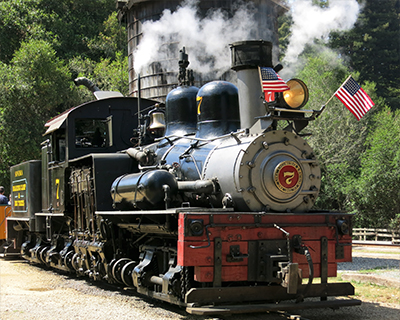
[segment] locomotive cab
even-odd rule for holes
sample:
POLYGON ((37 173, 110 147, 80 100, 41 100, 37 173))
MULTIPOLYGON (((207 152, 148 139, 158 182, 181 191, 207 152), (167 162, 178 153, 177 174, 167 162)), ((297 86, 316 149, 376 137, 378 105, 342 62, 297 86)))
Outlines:
MULTIPOLYGON (((95 160, 103 166, 111 166, 112 160, 118 171, 109 178, 110 182, 123 171, 118 170, 131 170, 132 160, 127 156, 116 155, 116 152, 131 146, 130 140, 133 130, 137 128, 137 98, 114 97, 92 101, 70 109, 50 120, 46 124, 47 129, 44 135, 47 139, 42 144, 42 158, 35 170, 41 184, 35 188, 35 199, 41 199, 41 204, 28 214, 35 218, 40 228, 31 228, 31 233, 23 232, 28 240, 22 248, 22 254, 30 260, 37 262, 44 262, 39 253, 44 247, 48 250, 55 234, 69 234, 74 226, 70 224, 71 220, 75 221, 74 212, 77 204, 76 195, 88 190, 91 195, 89 199, 81 203, 81 210, 88 210, 89 204, 95 211, 98 207, 103 209, 111 207, 111 200, 108 196, 108 190, 98 189, 94 193, 92 188, 83 188, 82 184, 93 185, 93 168, 95 160), (73 172, 77 178, 83 180, 77 191, 77 184, 70 179, 73 172), (80 172, 90 173, 90 177, 75 172, 74 162, 80 172), (119 161, 123 164, 118 168, 119 161)), ((154 101, 142 99, 142 105, 148 107, 155 105, 154 101)), ((100 173, 94 177, 101 180, 102 178, 100 173)), ((84 219, 80 219, 79 224, 84 224, 84 219)))

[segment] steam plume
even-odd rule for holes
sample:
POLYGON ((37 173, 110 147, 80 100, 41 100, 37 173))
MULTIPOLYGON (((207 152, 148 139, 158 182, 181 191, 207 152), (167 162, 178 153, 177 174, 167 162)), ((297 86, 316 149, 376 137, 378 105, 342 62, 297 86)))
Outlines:
POLYGON ((360 7, 356 0, 329 0, 329 7, 323 8, 312 4, 312 0, 294 0, 290 2, 293 19, 292 33, 286 54, 285 59, 287 63, 291 63, 295 62, 304 49, 307 44, 313 43, 314 39, 320 39, 325 40, 331 31, 336 30, 342 31, 352 28, 357 19, 360 7))
POLYGON ((170 43, 176 43, 176 48, 181 49, 184 45, 189 54, 190 68, 199 73, 205 74, 217 70, 215 76, 219 76, 230 68, 230 51, 228 45, 235 41, 252 39, 256 31, 253 6, 249 3, 238 6, 233 17, 229 17, 219 9, 212 12, 204 18, 200 18, 197 12, 198 0, 186 0, 176 11, 164 10, 161 18, 157 21, 148 21, 143 24, 143 37, 134 55, 134 67, 136 72, 143 72, 148 65, 155 61, 161 61, 163 69, 172 70, 176 69, 176 60, 173 66, 168 65, 170 58, 177 58, 177 52, 170 52, 170 43))

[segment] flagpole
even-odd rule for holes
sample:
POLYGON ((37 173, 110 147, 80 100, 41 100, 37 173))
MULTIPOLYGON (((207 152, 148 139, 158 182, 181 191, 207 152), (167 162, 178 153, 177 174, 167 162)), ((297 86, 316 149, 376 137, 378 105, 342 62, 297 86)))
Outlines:
POLYGON ((325 106, 329 103, 339 90, 351 77, 351 75, 348 76, 348 77, 344 82, 335 92, 325 104, 324 106, 325 106))
POLYGON ((319 117, 324 110, 326 106, 332 99, 335 95, 337 91, 329 98, 329 100, 324 104, 323 104, 320 110, 315 110, 316 114, 316 118, 319 117))
POLYGON ((349 75, 347 79, 344 82, 335 92, 328 100, 324 105, 323 104, 321 108, 318 112, 316 116, 317 117, 322 113, 326 106, 333 98, 339 90, 351 77, 351 75, 349 75))

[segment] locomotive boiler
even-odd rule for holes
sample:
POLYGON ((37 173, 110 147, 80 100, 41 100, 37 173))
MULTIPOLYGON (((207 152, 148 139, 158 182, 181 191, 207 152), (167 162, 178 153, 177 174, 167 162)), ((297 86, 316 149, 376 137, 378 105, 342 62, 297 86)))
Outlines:
POLYGON ((301 132, 321 111, 303 109, 308 99, 308 89, 302 81, 295 79, 287 81, 289 90, 275 93, 268 102, 260 98, 261 90, 257 67, 281 68, 272 64, 272 44, 265 41, 246 41, 232 44, 232 68, 237 71, 238 87, 226 81, 212 81, 199 88, 192 86, 186 52, 180 51, 180 85, 168 94, 165 103, 139 98, 126 98, 111 92, 94 92, 99 99, 71 109, 47 122, 46 140, 42 143, 42 160, 26 162, 12 167, 13 214, 8 223, 8 244, 2 247, 5 255, 18 248, 25 259, 75 274, 115 283, 151 297, 179 305, 194 314, 231 313, 356 305, 361 302, 353 299, 337 300, 328 297, 353 295, 355 290, 350 283, 328 283, 328 277, 336 276, 338 262, 351 261, 351 214, 312 210, 321 186, 321 171, 314 153, 301 132), (319 297, 321 301, 305 301, 309 297, 319 297), (296 306, 284 301, 296 300, 296 306), (318 284, 313 283, 314 278, 321 278, 318 284))

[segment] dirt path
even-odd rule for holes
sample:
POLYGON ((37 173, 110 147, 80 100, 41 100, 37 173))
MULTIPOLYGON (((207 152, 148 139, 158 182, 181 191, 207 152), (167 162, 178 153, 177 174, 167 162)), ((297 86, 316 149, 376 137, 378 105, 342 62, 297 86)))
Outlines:
MULTIPOLYGON (((94 320, 116 320, 134 319, 147 320, 170 319, 201 320, 222 319, 214 317, 205 317, 188 315, 182 310, 174 306, 147 299, 135 293, 129 294, 92 284, 85 279, 73 278, 51 271, 41 269, 22 260, 8 260, 0 259, 0 319, 5 320, 55 320, 87 319, 94 320)), ((362 307, 350 307, 337 310, 316 310, 302 311, 296 312, 311 320, 345 320, 349 319, 354 320, 360 319, 398 320, 400 312, 399 306, 370 303, 363 303, 362 307)), ((259 314, 223 316, 224 320, 252 320, 263 319, 271 320, 283 318, 270 314, 263 313, 259 314)))

